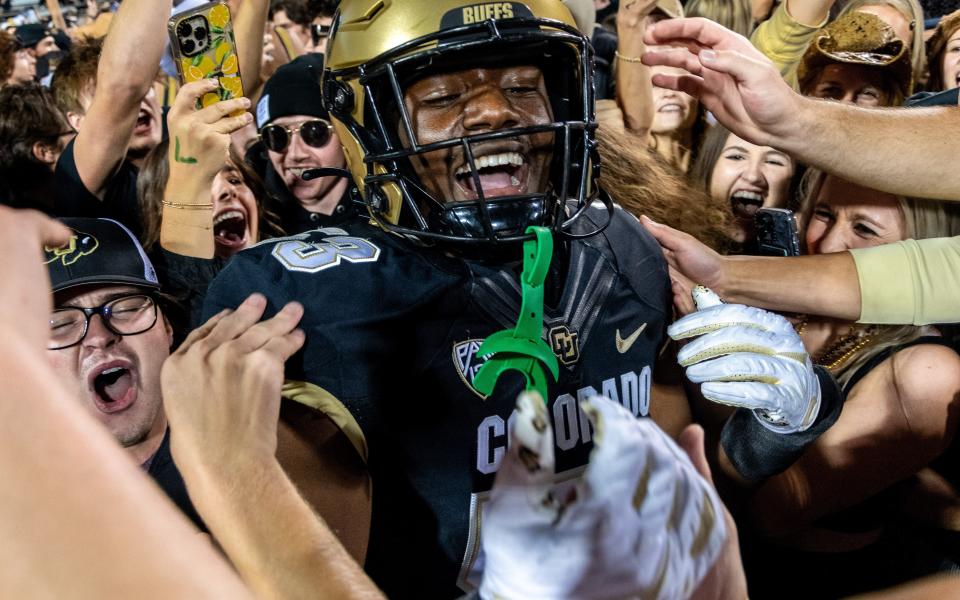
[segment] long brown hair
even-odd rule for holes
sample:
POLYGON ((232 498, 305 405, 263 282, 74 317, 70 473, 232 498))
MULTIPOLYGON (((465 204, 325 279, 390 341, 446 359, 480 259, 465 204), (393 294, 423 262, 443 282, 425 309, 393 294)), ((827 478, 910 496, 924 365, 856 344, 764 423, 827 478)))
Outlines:
POLYGON ((690 234, 709 246, 721 252, 725 252, 733 245, 728 233, 732 217, 728 209, 711 199, 709 195, 691 186, 682 173, 663 159, 653 150, 649 149, 642 138, 625 131, 616 131, 601 125, 598 130, 599 151, 601 156, 601 172, 599 184, 619 205, 636 216, 644 214, 654 220, 690 234))

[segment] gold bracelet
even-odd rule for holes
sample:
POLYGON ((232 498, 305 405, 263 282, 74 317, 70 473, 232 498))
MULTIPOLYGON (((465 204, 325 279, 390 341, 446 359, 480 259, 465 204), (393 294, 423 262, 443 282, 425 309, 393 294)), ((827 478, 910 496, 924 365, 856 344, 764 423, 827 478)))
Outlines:
POLYGON ((191 204, 172 202, 161 200, 162 205, 177 209, 192 210, 212 210, 214 206, 213 203, 201 204, 191 204))
POLYGON ((615 55, 616 59, 624 62, 631 63, 642 63, 642 59, 639 57, 633 57, 621 55, 618 51, 615 51, 615 55))

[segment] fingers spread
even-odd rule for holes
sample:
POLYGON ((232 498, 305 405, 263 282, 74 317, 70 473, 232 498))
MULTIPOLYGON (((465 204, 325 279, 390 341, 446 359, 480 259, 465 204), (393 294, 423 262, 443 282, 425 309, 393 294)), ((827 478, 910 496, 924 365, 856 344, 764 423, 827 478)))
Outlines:
POLYGON ((267 305, 266 298, 259 294, 252 294, 231 314, 220 319, 203 341, 211 350, 216 349, 224 343, 235 339, 249 329, 259 321, 267 305))
MULTIPOLYGON (((292 301, 271 318, 245 328, 237 338, 235 346, 237 351, 243 353, 251 352, 261 348, 276 339, 291 333, 296 327, 303 315, 304 309, 302 305, 292 301)), ((280 353, 286 352, 293 340, 273 345, 271 349, 280 353)), ((263 314, 262 308, 256 318, 263 314)))
POLYGON ((232 312, 232 309, 224 309, 213 316, 200 326, 190 332, 178 349, 178 353, 184 353, 197 341, 207 336, 221 319, 232 312))

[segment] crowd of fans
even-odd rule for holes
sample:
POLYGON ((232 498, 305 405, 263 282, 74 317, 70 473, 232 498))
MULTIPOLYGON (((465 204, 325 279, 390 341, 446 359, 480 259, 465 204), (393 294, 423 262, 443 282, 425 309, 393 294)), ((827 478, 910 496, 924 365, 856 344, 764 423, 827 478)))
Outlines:
POLYGON ((11 15, 0 34, 0 246, 7 265, 0 322, 10 333, 0 363, 4 402, 0 470, 12 499, 0 508, 0 530, 11 532, 0 593, 108 596, 152 588, 158 596, 487 597, 832 598, 909 585, 921 597, 957 594, 960 583, 960 458, 955 444, 960 396, 957 293, 960 289, 960 171, 951 163, 959 150, 960 12, 952 2, 909 0, 551 0, 476 2, 446 0, 228 0, 232 46, 213 77, 186 82, 167 31, 172 16, 207 5, 199 0, 62 3, 44 22, 35 10, 11 15), (802 257, 761 257, 757 214, 767 208, 791 210, 802 257), (482 393, 481 374, 503 359, 524 375, 482 393), (535 268, 530 225, 550 229, 549 266, 535 268), (526 345, 482 353, 483 338, 504 327, 526 345), (236 62, 244 94, 217 102, 229 59, 236 62), (179 509, 175 512, 130 464, 138 465, 179 509), (75 503, 65 489, 87 488, 90 499, 75 503), (548 399, 526 393, 544 376, 548 399), (97 516, 97 499, 124 508, 97 516), (42 528, 38 511, 58 514, 42 528))

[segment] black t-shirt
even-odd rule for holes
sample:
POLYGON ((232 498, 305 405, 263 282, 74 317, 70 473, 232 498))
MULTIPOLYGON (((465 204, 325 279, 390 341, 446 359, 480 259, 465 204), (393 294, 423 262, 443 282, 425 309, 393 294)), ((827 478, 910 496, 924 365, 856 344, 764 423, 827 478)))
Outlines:
POLYGON ((173 460, 170 448, 170 432, 168 428, 158 450, 150 461, 147 473, 153 479, 169 498, 194 524, 200 531, 207 532, 207 528, 191 502, 181 475, 173 460))
MULTIPOLYGON (((307 308, 300 325, 308 337, 302 350, 286 363, 287 396, 324 410, 339 422, 366 461, 375 488, 366 570, 390 597, 456 597, 476 583, 474 567, 482 511, 507 444, 508 429, 522 379, 505 376, 490 397, 484 399, 471 382, 486 357, 476 355, 481 341, 496 331, 514 327, 520 310, 519 266, 469 260, 416 246, 357 219, 336 227, 265 242, 236 254, 209 287, 203 316, 236 306, 255 290, 268 297, 267 318, 293 299, 307 308)), ((582 399, 599 393, 615 399, 637 416, 648 414, 651 371, 670 316, 670 285, 662 252, 635 218, 618 209, 609 227, 598 235, 559 246, 547 285, 559 289, 544 307, 543 336, 561 361, 559 380, 547 386, 557 441, 556 457, 558 477, 572 476, 587 462, 593 429, 578 407, 582 399)), ((591 207, 582 221, 604 222, 603 211, 591 207)))
POLYGON ((54 214, 59 217, 103 217, 115 219, 131 230, 139 238, 142 231, 141 212, 139 206, 136 185, 139 170, 131 163, 124 160, 115 174, 111 177, 102 200, 88 190, 82 181, 78 172, 74 153, 75 141, 71 141, 60 156, 55 169, 55 195, 54 214))

